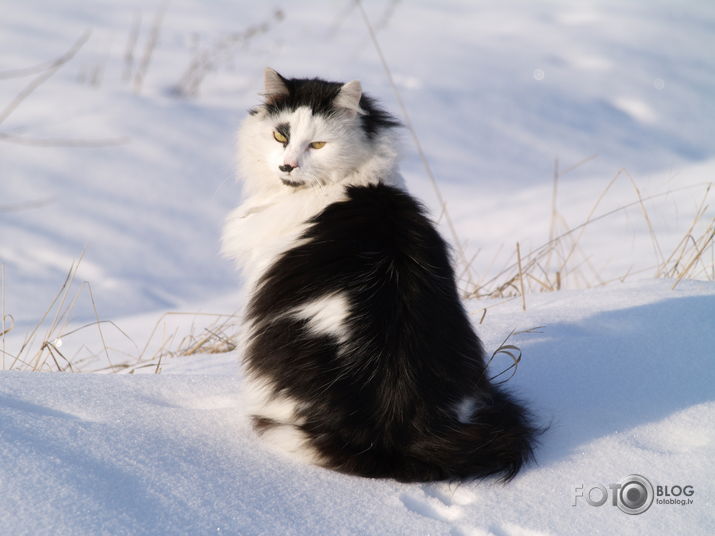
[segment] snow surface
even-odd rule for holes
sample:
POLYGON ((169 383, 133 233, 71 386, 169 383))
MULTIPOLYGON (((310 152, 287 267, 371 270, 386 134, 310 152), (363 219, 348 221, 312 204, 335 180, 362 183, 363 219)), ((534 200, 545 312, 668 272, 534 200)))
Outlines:
MULTIPOLYGON (((506 486, 493 482, 416 485, 353 478, 277 458, 256 440, 243 421, 238 401, 241 379, 234 353, 165 358, 158 369, 151 359, 133 375, 0 372, 0 534, 431 534, 511 536, 553 534, 711 534, 715 532, 715 388, 715 284, 711 281, 655 280, 656 267, 686 232, 715 174, 715 8, 708 2, 494 2, 366 1, 365 5, 434 172, 477 281, 485 281, 514 260, 515 243, 530 252, 549 238, 554 158, 560 159, 557 210, 569 227, 584 222, 603 192, 594 216, 616 212, 585 227, 574 264, 582 266, 557 293, 528 293, 525 313, 518 300, 467 300, 481 338, 492 352, 512 330, 541 329, 515 338, 525 357, 510 384, 550 426, 537 453, 538 462, 506 486), (612 506, 573 505, 575 486, 613 483, 634 472, 659 485, 694 485, 693 505, 654 505, 645 514, 629 516, 612 506), (634 185, 645 202, 657 244, 653 243, 634 185), (599 156, 566 173, 568 168, 594 154, 599 156)), ((181 0, 166 4, 159 37, 139 93, 125 76, 127 43, 137 20, 142 21, 132 67, 135 74, 160 4, 40 0, 3 6, 0 39, 0 113, 33 78, 12 73, 57 58, 88 29, 91 34, 79 53, 0 122, 0 260, 3 276, 3 309, 15 320, 2 348, 14 354, 48 307, 72 264, 84 252, 74 285, 78 300, 54 341, 86 371, 136 359, 142 352, 151 357, 165 342, 212 325, 215 319, 192 313, 237 314, 243 301, 240 278, 217 253, 222 219, 240 200, 233 178, 233 132, 248 108, 256 102, 265 64, 289 75, 361 80, 363 86, 399 116, 399 107, 356 7, 350 2, 271 3, 181 0), (197 53, 220 50, 196 97, 179 97, 176 87, 197 53), (96 318, 85 281, 89 281, 99 316, 115 323, 69 332, 96 318), (54 146, 57 141, 112 140, 97 147, 54 146), (161 316, 169 311, 193 314, 161 316)), ((403 168, 409 187, 437 216, 442 212, 407 134, 403 168)), ((700 277, 713 272, 713 259, 705 257, 696 268, 700 277)), ((709 208, 694 234, 713 218, 709 208)))
POLYGON ((0 386, 0 513, 4 529, 13 534, 426 534, 464 535, 605 534, 709 534, 715 529, 713 467, 715 405, 712 366, 715 332, 710 328, 715 310, 715 287, 692 281, 673 293, 667 281, 656 281, 595 290, 536 295, 525 314, 515 302, 496 310, 489 330, 480 330, 488 347, 494 347, 509 329, 542 326, 541 332, 516 338, 526 357, 510 385, 530 402, 535 412, 551 425, 538 451, 538 461, 507 485, 494 482, 413 485, 351 477, 277 457, 256 439, 241 417, 240 379, 231 360, 209 369, 212 375, 188 374, 181 361, 196 362, 203 358, 174 358, 163 374, 138 376, 4 372, 0 386), (572 505, 575 487, 597 483, 607 485, 633 473, 645 475, 655 485, 694 485, 693 505, 654 505, 642 515, 632 517, 611 506, 572 505))

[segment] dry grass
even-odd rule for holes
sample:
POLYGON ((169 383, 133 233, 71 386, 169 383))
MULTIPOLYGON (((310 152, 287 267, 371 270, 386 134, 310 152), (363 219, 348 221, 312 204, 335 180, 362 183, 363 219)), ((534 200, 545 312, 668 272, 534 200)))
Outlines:
POLYGON ((137 11, 135 14, 134 21, 129 33, 124 56, 124 68, 122 78, 123 81, 128 82, 132 79, 132 75, 134 70, 135 54, 135 50, 141 30, 141 23, 142 19, 141 12, 137 11))
MULTIPOLYGON (((25 100, 50 79, 65 65, 73 59, 90 38, 91 32, 87 31, 65 52, 54 60, 29 68, 0 72, 0 79, 7 78, 33 77, 0 112, 0 126, 22 105, 25 100)), ((52 147, 100 147, 123 144, 129 142, 128 138, 122 137, 117 138, 89 139, 76 138, 72 139, 60 138, 34 138, 0 130, 0 141, 13 144, 52 147)))
POLYGON ((172 311, 162 314, 155 324, 140 353, 134 358, 112 368, 116 372, 122 371, 132 374, 139 370, 149 368, 160 374, 163 363, 168 359, 185 356, 231 353, 236 349, 240 331, 237 313, 227 313, 176 312, 172 311), (177 318, 191 319, 190 327, 182 326, 171 326, 170 321, 177 318), (197 327, 196 319, 211 319, 211 323, 207 326, 197 327))
POLYGON ((502 356, 508 359, 507 366, 500 371, 490 376, 489 380, 492 381, 502 378, 495 383, 499 385, 507 382, 515 375, 522 358, 522 353, 521 348, 509 341, 518 335, 542 333, 540 330, 544 326, 539 326, 531 328, 517 331, 513 330, 509 333, 500 345, 496 348, 488 359, 486 364, 485 373, 491 368, 495 368, 497 362, 502 356))
POLYGON ((113 321, 102 320, 97 310, 91 285, 86 281, 78 282, 76 279, 82 256, 71 265, 64 282, 37 323, 27 333, 16 351, 12 352, 7 350, 6 336, 14 326, 14 320, 7 329, 5 318, 13 318, 4 312, 4 285, 5 279, 3 274, 3 320, 2 343, 3 369, 12 370, 51 371, 83 371, 83 364, 96 362, 98 357, 102 356, 111 365, 110 351, 105 341, 104 328, 108 326, 130 339, 113 321), (70 328, 73 313, 82 297, 88 300, 92 307, 94 320, 77 327, 70 328), (88 340, 94 338, 99 351, 93 351, 84 343, 77 345, 72 353, 67 353, 67 348, 71 348, 74 339, 88 340), (87 330, 92 330, 94 336, 86 334, 87 330), (82 332, 81 338, 76 336, 82 332))
POLYGON ((606 285, 651 271, 656 278, 675 278, 674 288, 684 278, 715 280, 715 274, 712 260, 715 255, 713 251, 714 218, 707 219, 708 207, 707 200, 711 191, 711 183, 692 185, 644 197, 632 176, 625 170, 620 170, 597 197, 591 209, 581 224, 571 227, 553 205, 549 240, 544 244, 525 253, 517 246, 513 261, 492 276, 484 279, 473 286, 465 286, 466 279, 462 278, 463 297, 468 298, 482 298, 521 299, 524 309, 526 305, 523 295, 535 292, 550 292, 566 288, 590 288, 606 285), (587 253, 583 244, 583 236, 593 224, 634 207, 639 207, 642 218, 651 240, 655 262, 651 266, 637 270, 630 270, 616 278, 605 279, 594 265, 592 256, 587 253), (681 239, 669 255, 664 255, 647 208, 648 201, 691 188, 702 188, 704 192, 694 217, 681 239), (635 200, 601 214, 597 212, 608 192, 619 179, 627 179, 633 190, 635 200))
POLYGON ((282 10, 276 8, 270 18, 261 23, 250 26, 243 31, 230 33, 222 36, 205 48, 198 47, 189 65, 177 84, 175 90, 178 95, 192 98, 198 96, 201 87, 206 77, 215 72, 223 65, 230 64, 236 56, 238 51, 247 47, 255 37, 268 33, 274 25, 281 22, 285 17, 282 10))
MULTIPOLYGON (((133 84, 135 93, 139 94, 141 92, 143 83, 148 71, 152 56, 158 42, 161 31, 161 28, 168 4, 168 1, 164 0, 157 10, 154 21, 146 41, 143 55, 140 63, 134 77, 133 84)), ((137 27, 137 34, 139 30, 137 27)), ((131 44, 133 48, 134 43, 131 44)))
POLYGON ((174 357, 226 353, 235 350, 239 336, 237 314, 188 312, 166 312, 158 319, 142 347, 138 346, 133 339, 114 322, 100 319, 90 282, 77 280, 77 272, 82 260, 81 256, 70 268, 64 282, 37 323, 30 329, 15 352, 7 350, 6 336, 12 332, 15 326, 13 317, 5 313, 4 298, 5 277, 3 266, 0 272, 0 300, 2 304, 2 370, 73 372, 122 372, 132 374, 146 367, 159 374, 163 362, 174 357), (77 306, 84 298, 91 307, 95 320, 73 327, 72 318, 77 306), (121 347, 111 347, 104 332, 107 328, 120 335, 121 347), (190 325, 171 325, 171 319, 190 319, 190 325), (198 319, 210 320, 209 325, 198 325, 198 319))

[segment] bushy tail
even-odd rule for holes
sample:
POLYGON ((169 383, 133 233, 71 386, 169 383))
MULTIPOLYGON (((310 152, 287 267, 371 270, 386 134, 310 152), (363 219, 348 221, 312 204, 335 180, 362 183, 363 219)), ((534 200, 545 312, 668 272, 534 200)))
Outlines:
POLYGON ((415 481, 480 478, 490 476, 498 476, 505 482, 510 480, 517 474, 524 464, 532 461, 537 436, 543 431, 532 424, 532 418, 526 409, 505 392, 495 391, 489 403, 478 409, 468 424, 457 422, 436 435, 427 435, 413 444, 400 474, 395 475, 396 480, 415 481))
POLYGON ((405 482, 420 482, 440 480, 472 479, 498 475, 504 482, 512 479, 526 463, 532 460, 537 436, 543 431, 534 426, 527 410, 504 391, 493 390, 489 401, 476 411, 469 423, 460 422, 455 416, 445 417, 445 422, 441 422, 412 436, 406 443, 397 448, 374 447, 355 452, 350 456, 335 456, 324 465, 340 471, 369 477, 390 478, 405 482))

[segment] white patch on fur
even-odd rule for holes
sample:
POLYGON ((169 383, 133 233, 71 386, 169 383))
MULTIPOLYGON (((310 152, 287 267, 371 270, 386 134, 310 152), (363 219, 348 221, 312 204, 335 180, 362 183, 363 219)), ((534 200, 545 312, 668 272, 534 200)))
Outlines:
POLYGON ((246 373, 242 393, 243 410, 248 417, 262 417, 275 421, 278 425, 268 429, 261 433, 261 437, 269 447, 279 453, 288 455, 292 458, 300 462, 319 465, 321 461, 321 456, 309 443, 307 436, 295 426, 302 424, 303 420, 298 417, 296 410, 298 406, 297 401, 285 395, 275 394, 273 387, 267 382, 256 378, 252 375, 246 373))
POLYGON ((468 424, 472 422, 472 418, 477 407, 477 401, 472 397, 464 397, 456 406, 455 411, 458 419, 460 423, 468 424))
POLYGON ((270 428, 261 434, 261 438, 270 449, 282 455, 287 455, 291 458, 299 462, 308 464, 321 465, 322 458, 316 449, 311 446, 305 433, 293 426, 283 425, 270 428))
POLYGON ((228 215, 224 228, 222 240, 222 254, 235 259, 244 270, 249 288, 253 287, 257 279, 274 261, 281 253, 300 244, 298 238, 307 228, 306 221, 318 213, 331 203, 346 199, 342 188, 335 186, 318 190, 306 189, 292 191, 281 185, 283 189, 269 195, 263 195, 250 198, 228 215))
POLYGON ((255 415, 268 418, 277 422, 289 424, 294 424, 298 423, 297 412, 296 414, 297 403, 294 399, 276 393, 272 385, 266 381, 256 378, 251 374, 245 374, 244 383, 242 390, 242 405, 247 415, 255 415))
POLYGON ((336 293, 327 295, 302 305, 292 310, 290 314, 296 318, 301 319, 305 319, 309 321, 308 326, 313 333, 320 335, 328 335, 336 338, 341 342, 347 340, 348 331, 345 322, 349 312, 349 304, 344 294, 340 293, 336 293))

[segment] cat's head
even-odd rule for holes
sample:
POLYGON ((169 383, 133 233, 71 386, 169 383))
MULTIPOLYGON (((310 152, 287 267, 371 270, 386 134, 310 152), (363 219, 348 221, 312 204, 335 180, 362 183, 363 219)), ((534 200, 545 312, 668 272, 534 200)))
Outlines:
POLYGON ((385 159, 388 144, 390 158, 394 161, 394 150, 391 143, 386 143, 385 135, 391 128, 399 125, 397 120, 377 106, 371 98, 363 94, 360 82, 354 81, 345 83, 329 82, 319 79, 286 79, 273 69, 267 68, 264 75, 264 102, 252 110, 239 132, 239 158, 242 174, 252 191, 314 187, 340 182, 364 171, 381 155, 385 159))

